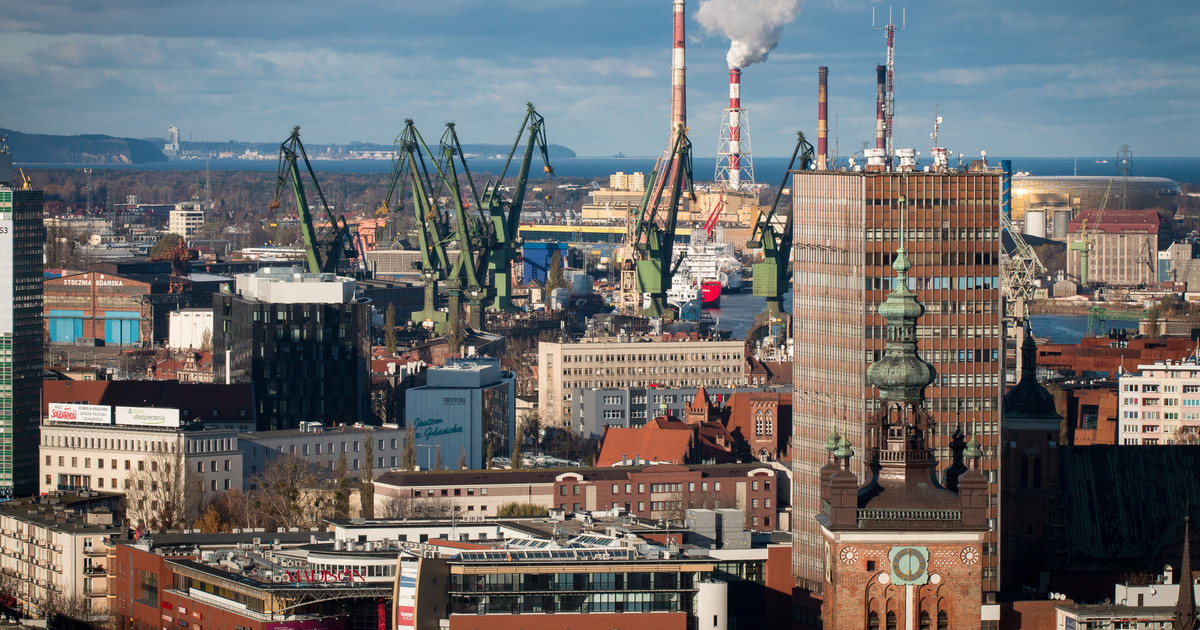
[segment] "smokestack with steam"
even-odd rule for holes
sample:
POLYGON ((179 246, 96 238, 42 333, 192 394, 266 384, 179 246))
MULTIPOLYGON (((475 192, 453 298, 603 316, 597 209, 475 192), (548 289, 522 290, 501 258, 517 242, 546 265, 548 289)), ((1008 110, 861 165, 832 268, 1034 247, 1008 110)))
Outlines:
POLYGON ((727 56, 727 62, 730 69, 743 69, 752 64, 765 61, 769 53, 777 47, 785 25, 793 22, 800 9, 800 0, 758 0, 754 2, 743 0, 702 0, 695 15, 696 19, 707 31, 720 33, 732 40, 727 56))
POLYGON ((828 130, 827 111, 828 97, 827 93, 828 67, 822 66, 819 71, 818 120, 818 128, 817 135, 818 139, 817 154, 817 170, 828 170, 828 130))
POLYGON ((885 96, 886 67, 882 65, 877 65, 877 111, 876 134, 876 149, 881 149, 886 150, 885 96))
POLYGON ((685 0, 673 0, 673 37, 671 119, 671 137, 673 138, 680 126, 686 128, 685 36, 685 16, 684 12, 685 0))

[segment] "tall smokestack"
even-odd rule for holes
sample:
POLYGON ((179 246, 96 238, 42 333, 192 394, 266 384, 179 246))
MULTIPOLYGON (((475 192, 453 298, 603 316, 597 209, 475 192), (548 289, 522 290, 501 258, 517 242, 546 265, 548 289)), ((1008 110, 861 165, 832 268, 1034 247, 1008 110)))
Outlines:
POLYGON ((672 78, 671 138, 675 134, 680 126, 686 127, 686 96, 685 73, 685 16, 684 12, 685 0, 673 0, 673 43, 672 78))
POLYGON ((822 171, 827 170, 828 162, 828 147, 827 92, 828 68, 823 66, 819 68, 818 124, 817 169, 822 171))
POLYGON ((886 69, 885 65, 877 65, 877 111, 876 134, 876 149, 886 149, 885 99, 886 69))
POLYGON ((729 73, 730 79, 729 90, 730 94, 729 133, 729 169, 728 182, 730 189, 737 190, 740 185, 741 168, 740 163, 741 154, 740 145, 741 136, 740 129, 740 80, 741 70, 737 68, 731 68, 729 73))

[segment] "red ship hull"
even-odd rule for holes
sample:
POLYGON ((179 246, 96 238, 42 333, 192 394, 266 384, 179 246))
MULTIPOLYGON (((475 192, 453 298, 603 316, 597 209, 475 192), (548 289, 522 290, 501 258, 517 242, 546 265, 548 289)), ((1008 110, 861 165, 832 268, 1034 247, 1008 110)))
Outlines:
POLYGON ((714 308, 719 307, 722 287, 720 281, 715 280, 705 280, 701 282, 701 288, 702 306, 706 308, 714 308))

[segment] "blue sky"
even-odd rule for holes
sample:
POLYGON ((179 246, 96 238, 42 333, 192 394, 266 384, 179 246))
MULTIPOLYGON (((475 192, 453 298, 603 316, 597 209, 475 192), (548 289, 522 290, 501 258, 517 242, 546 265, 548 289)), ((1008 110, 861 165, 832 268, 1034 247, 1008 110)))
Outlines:
MULTIPOLYGON (((411 117, 426 136, 437 137, 444 122, 454 120, 464 142, 511 142, 529 100, 544 114, 549 140, 575 149, 581 156, 659 154, 668 139, 671 0, 305 0, 248 2, 225 0, 0 0, 0 126, 35 133, 162 137, 168 125, 178 125, 184 140, 282 141, 298 123, 307 143, 390 142, 411 117)), ((1032 156, 1112 156, 1125 143, 1139 156, 1200 156, 1200 2, 1167 0, 1137 3, 1096 0, 1027 1, 927 0, 908 4, 906 29, 897 33, 896 145, 927 153, 935 103, 944 119, 941 143, 959 153, 1032 156)), ((842 155, 858 150, 873 134, 874 66, 885 59, 884 35, 871 27, 873 6, 880 22, 890 5, 859 0, 807 0, 766 62, 745 69, 742 88, 753 152, 762 156, 789 155, 798 129, 816 141, 816 67, 830 67, 830 142, 842 155)), ((721 111, 727 104, 726 38, 703 30, 693 18, 701 0, 687 0, 689 131, 698 156, 715 155, 721 111)))

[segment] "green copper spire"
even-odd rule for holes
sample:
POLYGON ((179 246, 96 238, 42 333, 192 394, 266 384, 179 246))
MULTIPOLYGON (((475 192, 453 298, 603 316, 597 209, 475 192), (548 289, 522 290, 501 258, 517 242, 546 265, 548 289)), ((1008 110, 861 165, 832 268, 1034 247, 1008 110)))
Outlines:
POLYGON ((833 423, 831 421, 831 432, 827 439, 824 449, 831 453, 837 450, 840 436, 839 436, 833 423))
POLYGON ((911 267, 904 244, 904 213, 906 200, 902 195, 898 201, 901 215, 900 242, 893 267, 896 271, 895 288, 878 308, 878 312, 886 319, 887 338, 884 357, 870 366, 867 371, 868 381, 877 387, 885 401, 919 403, 924 400, 924 390, 937 377, 934 368, 917 355, 917 323, 925 310, 908 287, 906 273, 911 267))
POLYGON ((851 443, 843 436, 839 442, 837 448, 834 452, 834 457, 841 459, 848 459, 854 456, 854 452, 851 447, 851 443))

